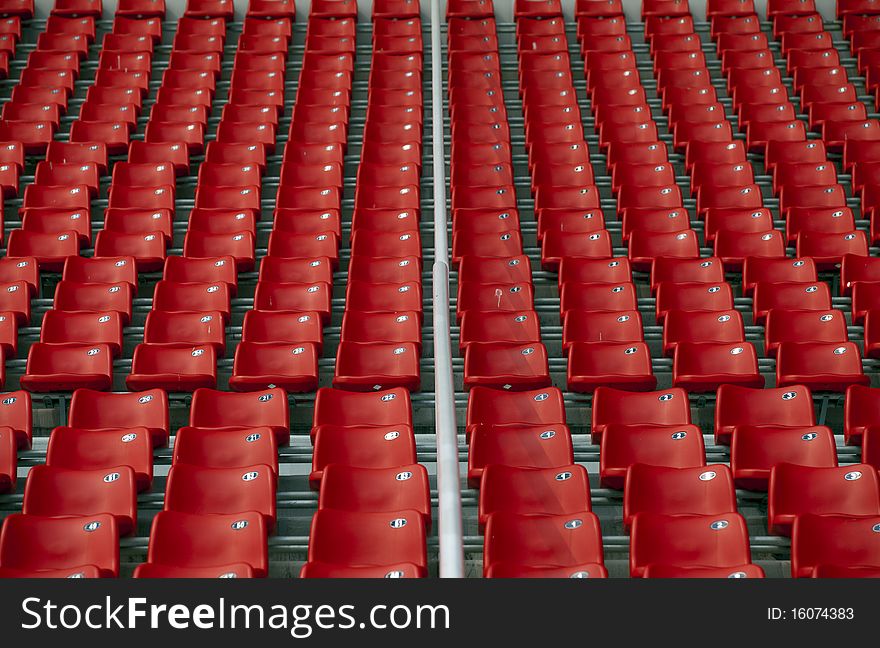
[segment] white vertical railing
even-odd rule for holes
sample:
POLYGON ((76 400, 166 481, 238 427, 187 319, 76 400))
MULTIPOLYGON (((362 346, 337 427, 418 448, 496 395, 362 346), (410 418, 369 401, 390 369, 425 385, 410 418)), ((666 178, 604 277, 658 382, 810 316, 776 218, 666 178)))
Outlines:
POLYGON ((435 423, 437 458, 439 573, 441 578, 462 578, 464 574, 462 518, 456 414, 455 408, 449 316, 450 312, 446 190, 443 94, 443 74, 440 0, 430 0, 431 52, 432 81, 431 85, 432 113, 434 224, 433 307, 434 372, 435 378, 435 423))

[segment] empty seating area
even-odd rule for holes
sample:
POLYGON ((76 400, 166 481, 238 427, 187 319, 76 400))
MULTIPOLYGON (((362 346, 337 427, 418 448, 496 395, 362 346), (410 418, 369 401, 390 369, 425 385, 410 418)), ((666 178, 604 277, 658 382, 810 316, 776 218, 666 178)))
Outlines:
POLYGON ((4 200, 0 268, 0 577, 413 578, 458 574, 438 546, 452 541, 468 578, 871 577, 880 573, 880 260, 880 10, 861 0, 768 0, 692 0, 447 0, 435 25, 429 1, 233 0, 121 0, 112 13, 97 0, 54 0, 46 10, 19 0, 0 0, 0 194, 4 200), (461 535, 437 533, 451 518, 439 514, 451 493, 461 497, 461 535))
POLYGON ((288 0, 253 0, 238 17, 230 0, 192 0, 181 13, 156 2, 122 1, 111 16, 94 0, 58 3, 45 21, 15 2, 0 7, 4 16, 3 175, 5 253, 0 261, 3 387, 0 436, 4 523, 0 538, 0 574, 5 576, 104 577, 426 576, 438 566, 428 547, 433 533, 431 455, 430 381, 423 384, 423 270, 422 193, 424 94, 422 25, 419 4, 384 2, 362 12, 349 0, 318 0, 300 17, 288 0))
POLYGON ((459 400, 468 446, 467 482, 478 504, 473 514, 465 508, 465 552, 470 575, 492 577, 772 577, 874 574, 873 538, 853 530, 851 550, 819 549, 838 524, 875 520, 880 493, 870 437, 856 437, 874 413, 876 354, 866 315, 873 301, 875 244, 869 160, 877 153, 873 76, 868 76, 875 12, 865 3, 838 2, 838 18, 808 2, 770 2, 760 16, 751 2, 710 1, 703 6, 647 0, 638 5, 583 0, 573 4, 522 1, 513 3, 513 26, 476 3, 450 3, 447 14, 451 150, 452 262, 458 264, 456 313, 463 366, 459 400))

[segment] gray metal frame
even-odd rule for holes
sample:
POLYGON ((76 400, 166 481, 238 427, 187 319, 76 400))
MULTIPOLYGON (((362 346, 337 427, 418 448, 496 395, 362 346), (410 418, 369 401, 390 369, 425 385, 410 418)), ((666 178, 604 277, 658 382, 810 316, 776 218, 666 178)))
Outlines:
POLYGON ((446 194, 447 185, 445 159, 442 46, 440 25, 442 20, 439 0, 431 0, 430 27, 431 33, 432 77, 431 81, 433 145, 434 215, 433 313, 434 370, 435 390, 435 427, 437 450, 437 462, 439 570, 441 578, 460 578, 464 576, 463 538, 458 441, 454 393, 453 369, 449 315, 449 257, 446 194))

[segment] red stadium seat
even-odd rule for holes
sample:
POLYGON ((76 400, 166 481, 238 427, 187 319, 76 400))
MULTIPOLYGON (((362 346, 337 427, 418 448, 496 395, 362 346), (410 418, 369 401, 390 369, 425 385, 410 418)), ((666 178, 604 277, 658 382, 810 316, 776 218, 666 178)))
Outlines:
POLYGON ((880 420, 880 390, 876 390, 866 386, 854 385, 847 389, 844 414, 844 440, 849 445, 861 445, 863 435, 880 420))
POLYGON ((526 424, 477 425, 474 428, 470 438, 468 458, 468 481, 472 488, 478 488, 485 467, 494 464, 510 466, 541 468, 551 468, 571 464, 573 460, 572 440, 568 428, 563 424, 530 425, 526 424))
POLYGON ((127 466, 118 466, 110 469, 90 470, 73 470, 52 466, 35 466, 28 474, 24 495, 22 512, 27 515, 46 516, 87 516, 109 514, 114 517, 120 535, 129 535, 134 531, 137 514, 135 475, 133 469, 127 466))
MULTIPOLYGON (((160 144, 184 146, 190 155, 198 155, 203 152, 204 132, 204 126, 199 123, 173 122, 161 122, 151 121, 147 124, 143 141, 148 144, 160 144)), ((208 90, 200 87, 197 91, 203 92, 208 100, 208 90)))
POLYGON ((186 426, 179 429, 176 435, 173 459, 173 465, 185 464, 213 468, 237 468, 253 465, 268 465, 276 475, 278 471, 277 443, 272 429, 267 426, 216 428, 186 426))
POLYGON ((621 216, 623 236, 625 241, 629 239, 635 231, 643 231, 645 235, 676 233, 686 230, 689 225, 687 211, 680 209, 626 208, 622 211, 621 216))
POLYGON ((690 567, 656 564, 647 565, 643 573, 643 578, 765 578, 764 570, 760 566, 752 564, 747 564, 729 567, 690 567))
MULTIPOLYGON (((691 193, 695 195, 703 188, 722 187, 736 187, 754 184, 754 175, 751 165, 738 162, 732 163, 717 163, 696 161, 691 168, 691 193)), ((837 181, 835 175, 833 181, 837 181)))
POLYGON ((134 258, 139 271, 151 272, 161 270, 164 264, 166 253, 166 243, 165 236, 159 231, 144 233, 124 233, 107 230, 101 230, 97 235, 95 241, 95 257, 110 257, 129 256, 134 258))
MULTIPOLYGON (((101 105, 120 106, 131 105, 137 113, 142 109, 143 97, 138 88, 118 86, 93 85, 88 88, 86 95, 86 101, 101 105)), ((52 142, 48 148, 48 153, 60 145, 80 147, 92 147, 96 150, 102 150, 104 155, 104 163, 103 168, 99 163, 99 168, 103 173, 107 173, 106 158, 107 147, 104 143, 94 142, 86 143, 52 142)), ((105 47, 109 47, 108 41, 118 38, 126 41, 125 46, 136 46, 131 40, 138 41, 142 39, 149 44, 149 40, 144 37, 137 37, 115 36, 111 34, 107 34, 104 39, 105 47)), ((32 98, 42 98, 49 99, 53 97, 61 101, 61 97, 53 95, 46 97, 37 94, 33 91, 28 91, 25 97, 32 98)), ((66 98, 61 107, 66 108, 66 98)), ((55 88, 56 93, 61 89, 55 88)))
POLYGON ((880 520, 877 516, 863 517, 802 513, 795 518, 792 530, 791 574, 794 578, 822 575, 853 577, 858 574, 853 572, 860 567, 867 570, 880 564, 880 553, 877 538, 880 520), (836 570, 828 575, 826 569, 836 565, 843 573, 836 570))
POLYGON ((654 291, 661 282, 680 283, 722 283, 726 280, 721 262, 717 257, 690 259, 683 259, 665 256, 654 259, 651 268, 651 287, 654 291))
POLYGON ((605 311, 638 310, 636 286, 631 282, 619 284, 589 283, 584 284, 567 281, 561 284, 560 299, 560 311, 563 316, 568 310, 605 311))
POLYGON ((699 244, 696 232, 690 229, 686 229, 678 232, 649 232, 642 230, 633 231, 630 237, 629 252, 630 261, 634 269, 646 270, 650 268, 653 260, 658 257, 695 258, 700 257, 699 244))
POLYGON ((269 426, 275 434, 279 445, 289 444, 290 424, 290 414, 285 392, 277 387, 257 393, 236 394, 229 392, 222 392, 211 389, 199 389, 194 392, 190 413, 190 426, 205 428, 243 428, 255 426, 269 426))
POLYGON ((7 283, 11 283, 22 281, 27 285, 29 294, 34 297, 38 292, 38 288, 40 284, 40 277, 38 264, 36 259, 32 257, 20 257, 18 258, 7 256, 0 259, 0 282, 7 283))
POLYGON ((30 297, 27 284, 23 281, 17 281, 12 283, 0 284, 0 310, 13 316, 16 326, 25 326, 30 322, 31 308, 30 297))
POLYGON ((730 310, 734 309, 732 289, 728 283, 709 284, 699 283, 676 283, 662 282, 657 286, 656 299, 656 316, 658 323, 663 322, 668 312, 673 310, 694 311, 709 311, 730 310))
MULTIPOLYGON (((765 162, 767 170, 771 172, 779 163, 811 163, 820 164, 827 161, 826 149, 823 142, 815 140, 803 141, 796 141, 774 140, 768 142, 765 151, 765 162)), ((807 51, 798 50, 802 53, 807 51)))
POLYGON ((785 238, 782 232, 773 229, 762 232, 741 232, 729 230, 721 230, 717 232, 714 241, 714 252, 716 256, 721 258, 727 270, 738 271, 742 269, 746 258, 759 257, 781 258, 785 256, 785 238))
POLYGON ((240 231, 232 233, 214 234, 192 229, 186 233, 183 247, 184 255, 199 258, 225 256, 230 256, 235 259, 237 271, 247 272, 253 270, 255 263, 255 238, 253 233, 248 231, 240 231))
POLYGON ((121 120, 111 122, 107 121, 85 121, 81 119, 72 123, 70 130, 70 141, 74 143, 86 143, 98 141, 104 143, 110 155, 122 155, 127 152, 129 141, 129 126, 128 122, 121 120))
MULTIPOLYGON (((173 568, 215 568, 224 574, 230 570, 229 566, 245 564, 251 567, 255 576, 266 576, 268 569, 267 532, 262 515, 254 511, 247 511, 229 515, 204 515, 184 513, 173 511, 162 511, 153 518, 147 559, 148 563, 173 568)), ((175 569, 171 574, 179 574, 181 570, 175 569)))
MULTIPOLYGON (((861 121, 852 120, 842 121, 827 120, 822 123, 822 138, 825 142, 827 148, 832 151, 841 151, 848 140, 877 140, 880 136, 880 121, 873 119, 868 119, 861 121)), ((855 101, 854 97, 845 99, 841 96, 836 101, 855 101)), ((806 100, 807 88, 801 91, 806 100)))
POLYGON ((312 460, 312 470, 308 479, 313 489, 318 489, 326 466, 333 464, 340 464, 364 468, 389 468, 410 465, 416 463, 415 439, 411 425, 403 425, 399 424, 380 426, 371 423, 362 425, 350 426, 334 424, 325 424, 314 427, 314 450, 312 460))
POLYGON ((495 513, 488 518, 486 525, 484 552, 483 558, 484 576, 513 572, 518 574, 531 568, 562 568, 553 572, 568 575, 572 573, 582 576, 581 572, 605 575, 604 568, 600 569, 604 563, 601 532, 596 514, 584 511, 573 515, 520 515, 504 512, 495 513))
POLYGON ((27 208, 49 208, 79 210, 87 210, 90 206, 89 187, 83 184, 66 186, 47 186, 32 184, 25 189, 22 207, 27 208))
POLYGON ((349 284, 346 311, 343 316, 341 339, 345 341, 358 342, 368 342, 372 341, 421 343, 420 324, 422 319, 421 284, 405 284, 398 286, 394 284, 367 284, 363 282, 354 282, 349 284), (354 285, 362 283, 373 290, 372 296, 366 291, 357 299, 354 285), (408 302, 397 299, 401 295, 400 291, 412 290, 408 302), (385 294, 376 293, 376 289, 386 287, 385 294))
POLYGON ((149 143, 138 140, 134 140, 129 144, 128 162, 132 164, 171 164, 174 169, 176 175, 183 175, 189 173, 189 165, 187 149, 183 143, 149 143))
POLYGON ((833 240, 837 237, 830 237, 831 240, 823 240, 827 234, 836 234, 842 237, 853 232, 855 228, 855 220, 850 208, 803 208, 789 208, 786 215, 786 236, 789 241, 797 241, 802 232, 805 236, 810 233, 809 238, 804 240, 802 245, 807 247, 803 250, 804 256, 823 257, 819 259, 813 259, 817 263, 821 263, 828 269, 829 254, 833 254, 843 246, 854 245, 860 245, 861 241, 855 239, 862 238, 857 235, 851 239, 833 240))
POLYGON ((747 159, 744 143, 740 141, 726 142, 709 142, 698 140, 692 140, 688 145, 686 152, 686 165, 689 170, 698 162, 705 162, 717 164, 725 163, 729 164, 740 163, 745 163, 747 159))
POLYGON ((768 527, 772 532, 787 535, 791 533, 793 523, 799 514, 806 513, 831 515, 876 516, 880 513, 880 487, 876 471, 873 467, 863 464, 856 464, 839 467, 818 467, 804 466, 791 463, 777 463, 770 472, 768 507, 768 527))
POLYGON ((731 439, 731 469, 738 487, 753 490, 767 490, 772 467, 780 463, 791 463, 804 466, 823 467, 837 467, 837 451, 831 430, 825 426, 779 426, 758 424, 736 426, 731 439))
POLYGON ((772 281, 757 281, 754 286, 753 307, 753 317, 756 324, 763 324, 768 312, 772 309, 806 310, 825 311, 832 309, 830 290, 825 282, 796 282, 776 283, 772 281))
MULTIPOLYGON (((247 18, 285 18, 292 21, 295 16, 295 4, 289 0, 251 0, 248 5, 247 18)), ((288 22, 279 20, 278 22, 288 22)))
POLYGON ((650 351, 644 342, 629 343, 601 342, 578 342, 570 345, 568 352, 568 372, 567 381, 568 389, 572 391, 589 392, 600 386, 610 386, 635 391, 649 391, 655 389, 658 380, 653 374, 650 351))
POLYGON ((665 425, 655 424, 639 426, 611 423, 604 427, 601 439, 602 450, 600 454, 600 474, 601 484, 606 487, 620 489, 624 487, 628 468, 633 464, 640 463, 679 468, 697 467, 705 465, 705 452, 702 436, 698 427, 693 425, 665 425))
POLYGON ((308 258, 325 257, 330 260, 331 264, 334 269, 338 266, 339 256, 339 246, 338 237, 332 232, 325 232, 317 234, 296 234, 275 230, 270 236, 268 246, 268 255, 289 258, 308 258))
POLYGON ((418 511, 422 516, 428 530, 431 526, 430 486, 426 469, 418 464, 386 468, 363 468, 339 464, 329 464, 325 467, 320 491, 318 506, 319 510, 328 509, 343 511, 374 513, 392 512, 406 509, 418 511))
MULTIPOLYGON (((315 282, 332 283, 332 269, 330 259, 323 257, 313 258, 289 258, 274 256, 267 256, 261 260, 260 267, 259 282, 300 283, 311 283, 315 282)), ((351 272, 356 259, 352 259, 351 272)), ((357 276, 363 276, 359 272, 357 276)))
POLYGON ((875 358, 880 354, 880 346, 878 346, 878 322, 880 322, 876 310, 869 310, 866 315, 864 321, 864 352, 866 357, 875 358))
POLYGON ((532 309, 534 300, 533 287, 529 280, 524 283, 491 283, 477 282, 466 279, 464 274, 459 285, 456 305, 457 315, 459 321, 468 311, 512 313, 532 309))
POLYGON ((88 429, 63 426, 54 429, 50 437, 46 457, 46 466, 76 471, 99 471, 106 476, 108 470, 121 466, 129 467, 133 472, 137 491, 149 490, 153 476, 152 453, 153 447, 148 429, 143 427, 122 428, 114 430, 88 429))
POLYGON ((149 430, 156 447, 161 447, 167 444, 169 433, 169 408, 167 396, 162 390, 155 389, 143 392, 121 393, 103 393, 89 389, 79 389, 74 392, 71 402, 68 423, 71 427, 87 429, 121 429, 133 427, 144 427, 149 430))
POLYGON ((750 342, 680 342, 676 345, 673 357, 673 386, 684 388, 690 392, 702 392, 715 391, 721 384, 736 384, 748 387, 762 388, 764 384, 764 378, 761 374, 758 365, 757 352, 750 342))
MULTIPOLYGON (((315 345, 316 351, 320 355, 323 341, 323 333, 319 313, 313 312, 292 313, 292 312, 252 310, 246 313, 242 327, 242 342, 266 342, 307 343, 315 345)), ((342 338, 346 333, 345 318, 342 327, 342 338)), ((417 318, 413 317, 414 323, 417 318)), ((372 314, 361 314, 365 316, 372 314)))
POLYGON ((204 567, 187 567, 163 565, 152 563, 144 563, 137 566, 133 573, 133 578, 254 578, 254 570, 250 565, 243 563, 204 567))
POLYGON ((45 207, 36 208, 24 208, 20 210, 23 231, 30 232, 52 234, 65 234, 71 232, 75 233, 84 247, 91 246, 91 224, 88 210, 45 207))
POLYGON ((10 428, 15 434, 17 449, 30 449, 32 441, 32 400, 29 392, 20 390, 5 393, 0 401, 0 426, 10 428))
POLYGON ((596 282, 601 283, 620 283, 632 281, 631 265, 626 257, 613 258, 564 257, 559 266, 559 282, 560 286, 567 281, 586 283, 596 282))
POLYGON ((67 257, 62 276, 62 281, 68 281, 74 284, 89 284, 94 283, 113 284, 128 283, 132 289, 132 295, 136 294, 138 282, 134 259, 130 257, 95 257, 87 258, 75 256, 67 257))
POLYGON ((0 567, 32 573, 49 570, 92 571, 95 567, 100 577, 117 577, 119 570, 119 534, 113 515, 101 514, 84 517, 71 516, 64 517, 12 514, 5 519, 0 537, 0 567))
POLYGON ((751 295, 758 282, 795 283, 814 283, 818 281, 816 266, 812 259, 784 259, 772 257, 747 257, 743 266, 743 291, 745 295, 751 295))
MULTIPOLYGON (((0 120, 0 140, 8 141, 14 138, 21 143, 26 154, 43 156, 53 137, 53 123, 48 121, 29 122, 25 121, 13 122, 0 120)), ((63 92, 63 87, 57 89, 63 92)))
POLYGON ((176 392, 190 392, 201 387, 215 387, 217 379, 216 361, 217 355, 215 348, 209 345, 198 346, 184 343, 168 344, 160 344, 144 343, 137 346, 134 351, 131 372, 126 378, 126 384, 131 390, 160 389, 176 392))
POLYGON ((229 284, 222 282, 210 283, 190 282, 184 283, 162 280, 156 283, 153 298, 153 310, 178 311, 219 312, 227 322, 230 315, 230 297, 229 284))
POLYGON ((448 5, 446 16, 450 22, 458 18, 493 18, 492 7, 491 3, 486 4, 469 0, 454 0, 448 5))
POLYGON ((130 16, 135 18, 142 17, 164 17, 165 13, 165 2, 161 0, 122 0, 117 4, 116 16, 130 16))
POLYGON ((31 0, 9 0, 4 3, 3 13, 7 15, 20 17, 18 18, 22 20, 28 20, 34 16, 34 2, 31 0))
POLYGON ((679 343, 738 343, 741 347, 745 340, 745 334, 742 316, 737 310, 710 311, 686 311, 672 310, 667 313, 663 330, 663 349, 665 355, 673 355, 679 343))
POLYGON ((868 385, 870 380, 863 370, 858 346, 854 342, 838 343, 812 342, 784 342, 779 345, 777 353, 777 385, 785 387, 791 385, 804 384, 815 390, 844 392, 849 385, 868 385))
MULTIPOLYGON (((538 224, 538 237, 541 241, 545 232, 554 229, 563 229, 567 231, 587 233, 604 229, 604 219, 601 212, 597 210, 577 210, 554 208, 540 209, 537 214, 538 224)), ((511 224, 512 228, 516 226, 515 222, 511 224)), ((463 220, 459 216, 459 223, 463 220)))
POLYGON ((271 281, 259 281, 255 292, 254 305, 258 310, 296 312, 314 312, 319 314, 324 325, 329 322, 332 311, 332 286, 327 282, 305 283, 283 283, 271 281))
POLYGON ((254 233, 256 229, 256 222, 258 218, 258 210, 250 209, 218 209, 195 207, 190 211, 188 231, 197 231, 203 234, 219 235, 218 234, 234 235, 240 232, 247 232, 254 233))
POLYGON ((847 172, 851 172, 855 163, 860 162, 870 162, 874 161, 876 153, 880 148, 880 141, 869 139, 847 139, 844 144, 843 153, 843 169, 847 172))
POLYGON ((173 165, 168 163, 122 162, 114 165, 112 177, 113 184, 131 187, 152 187, 175 184, 175 175, 173 165))
MULTIPOLYGON (((581 342, 644 342, 644 337, 641 314, 636 310, 612 311, 569 310, 564 313, 563 320, 563 338, 562 343, 564 352, 574 343, 581 342)), ((535 340, 539 341, 540 331, 535 332, 535 340)), ((462 321, 462 332, 464 332, 465 317, 462 321)), ((497 327, 492 327, 497 335, 497 327)))
POLYGON ((387 569, 402 562, 413 564, 417 567, 417 574, 422 577, 427 575, 427 553, 425 539, 425 523, 418 511, 404 509, 390 512, 356 512, 325 509, 318 511, 313 518, 310 534, 307 566, 315 564, 324 564, 344 566, 381 566, 387 569))
POLYGON ((0 491, 5 493, 14 491, 17 479, 17 443, 16 434, 14 430, 8 426, 0 427, 0 491))
POLYGON ((648 425, 661 425, 674 426, 689 425, 691 421, 689 400, 685 391, 677 388, 667 390, 644 393, 637 393, 601 386, 594 392, 590 426, 593 442, 599 442, 607 426, 612 424, 636 428, 648 425))
POLYGON ((422 572, 420 567, 411 563, 401 563, 379 566, 347 566, 316 562, 306 562, 300 570, 299 578, 306 578, 419 578, 422 572))
POLYGON ((42 185, 84 185, 88 187, 92 196, 96 195, 98 190, 99 178, 97 166, 92 163, 82 164, 41 161, 37 165, 35 173, 35 183, 42 185))
POLYGON ((237 273, 234 265, 234 261, 230 256, 209 258, 201 258, 177 256, 168 256, 166 260, 163 272, 163 280, 175 283, 208 283, 221 282, 228 285, 231 297, 235 296, 237 289, 237 273))
POLYGON ((67 280, 63 280, 57 283, 53 307, 63 311, 81 311, 97 313, 117 312, 122 321, 123 326, 127 326, 131 319, 133 291, 131 284, 122 282, 112 284, 96 283, 81 283, 67 280))
POLYGON ((225 355, 226 346, 225 331, 222 314, 216 311, 200 311, 196 312, 151 310, 147 317, 144 330, 144 342, 158 344, 188 343, 197 346, 207 345, 215 348, 219 356, 225 355))
POLYGON ((482 528, 491 514, 501 512, 524 515, 530 514, 571 515, 590 510, 590 487, 586 469, 578 465, 565 465, 549 468, 515 467, 500 465, 489 465, 484 468, 480 487, 479 514, 480 524, 482 528))
POLYGON ((474 426, 481 424, 532 424, 541 425, 558 423, 565 424, 565 412, 562 402, 562 394, 557 388, 548 388, 523 392, 508 392, 479 386, 475 386, 470 390, 467 411, 467 430, 473 430, 474 426))
POLYGON ((632 143, 626 142, 613 142, 609 144, 607 155, 609 168, 613 171, 618 164, 662 164, 669 161, 665 145, 657 141, 643 143, 637 142, 632 143))
POLYGON ((378 390, 401 386, 417 392, 421 386, 419 349, 413 343, 371 343, 341 342, 338 348, 335 375, 333 379, 333 386, 357 391, 378 390))
POLYGON ((808 387, 798 385, 787 388, 781 388, 757 390, 735 385, 722 385, 717 392, 717 402, 715 410, 715 437, 717 443, 728 443, 737 426, 771 425, 776 426, 805 427, 815 426, 816 422, 811 393, 808 387))
POLYGON ((680 468, 640 463, 629 465, 626 475, 623 518, 626 529, 631 526, 633 517, 638 513, 645 512, 667 515, 718 515, 736 511, 736 497, 733 477, 729 468, 721 464, 680 468))
POLYGON ((255 391, 277 386, 291 392, 310 392, 318 388, 318 354, 316 346, 310 343, 240 342, 236 348, 232 377, 229 382, 230 388, 236 391, 255 391))
POLYGON ((227 468, 202 466, 187 464, 175 464, 168 472, 164 510, 203 515, 225 515, 254 510, 263 516, 266 528, 271 533, 275 526, 276 510, 276 473, 269 465, 255 465, 227 468))
POLYGON ((876 308, 880 297, 880 282, 872 281, 856 281, 851 284, 852 290, 852 318, 853 324, 859 324, 863 323, 868 312, 876 308))
POLYGON ((634 516, 631 534, 630 557, 630 572, 633 577, 644 576, 646 566, 659 564, 681 566, 733 568, 750 563, 749 537, 745 521, 739 514, 734 512, 717 515, 673 516, 644 512, 634 516))
POLYGON ((346 310, 366 312, 390 312, 411 311, 421 313, 422 309, 422 293, 421 282, 395 283, 368 283, 352 278, 346 286, 346 310))
POLYGON ((580 257, 598 259, 609 259, 613 256, 611 237, 607 230, 602 230, 587 234, 571 234, 557 230, 549 230, 544 235, 542 245, 541 260, 543 269, 554 271, 559 267, 563 259, 570 257, 580 257))
POLYGON ((412 413, 409 392, 401 387, 372 394, 360 393, 328 388, 322 388, 317 391, 315 402, 315 410, 312 434, 313 438, 317 429, 323 425, 342 426, 340 427, 371 425, 384 426, 395 425, 412 426, 412 413))
POLYGON ((37 343, 30 347, 25 374, 20 379, 21 387, 32 392, 45 392, 72 391, 81 387, 108 391, 112 385, 112 352, 109 346, 102 344, 57 344, 37 343))
POLYGON ((43 319, 40 334, 40 343, 55 343, 106 344, 115 358, 120 354, 123 342, 123 327, 121 314, 113 311, 101 313, 95 313, 57 310, 53 309, 46 312, 43 319))
MULTIPOLYGON (((380 283, 419 282, 421 275, 421 265, 419 257, 371 257, 355 256, 349 260, 349 273, 365 282, 380 283)), ((287 268, 292 268, 300 264, 304 264, 305 260, 298 261, 294 259, 275 259, 268 257, 261 262, 261 280, 272 280, 275 275, 287 274, 287 268), (272 272, 262 273, 262 267, 272 268, 272 272), (281 267, 285 268, 284 273, 276 272, 281 267)), ((322 273, 328 270, 327 265, 320 262, 316 263, 308 261, 309 266, 313 266, 322 273)), ((482 259, 483 263, 491 265, 494 259, 482 259)), ((327 283, 332 283, 332 275, 328 274, 327 283)), ((293 278, 283 281, 298 281, 293 278)))
POLYGON ((7 241, 7 255, 11 257, 31 257, 36 259, 41 269, 52 272, 61 271, 67 258, 79 254, 80 239, 75 231, 69 231, 58 233, 45 233, 29 231, 18 229, 10 232, 7 241))
POLYGON ((834 310, 828 311, 809 311, 772 309, 768 312, 765 324, 765 356, 774 357, 780 343, 789 342, 818 342, 841 343, 849 341, 846 320, 843 312, 834 310))
POLYGON ((17 324, 15 313, 0 311, 0 351, 2 351, 4 357, 15 357, 17 353, 18 343, 18 322, 17 324))

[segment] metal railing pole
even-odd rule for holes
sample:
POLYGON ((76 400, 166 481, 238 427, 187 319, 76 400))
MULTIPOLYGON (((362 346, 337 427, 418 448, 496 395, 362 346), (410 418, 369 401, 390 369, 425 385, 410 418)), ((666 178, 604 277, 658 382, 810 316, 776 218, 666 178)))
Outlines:
POLYGON ((439 545, 439 575, 443 578, 460 578, 464 576, 463 535, 458 447, 449 316, 450 311, 446 191, 442 59, 440 0, 431 0, 432 120, 434 199, 434 240, 435 262, 433 266, 433 312, 435 395, 435 426, 437 450, 438 529, 439 545))

